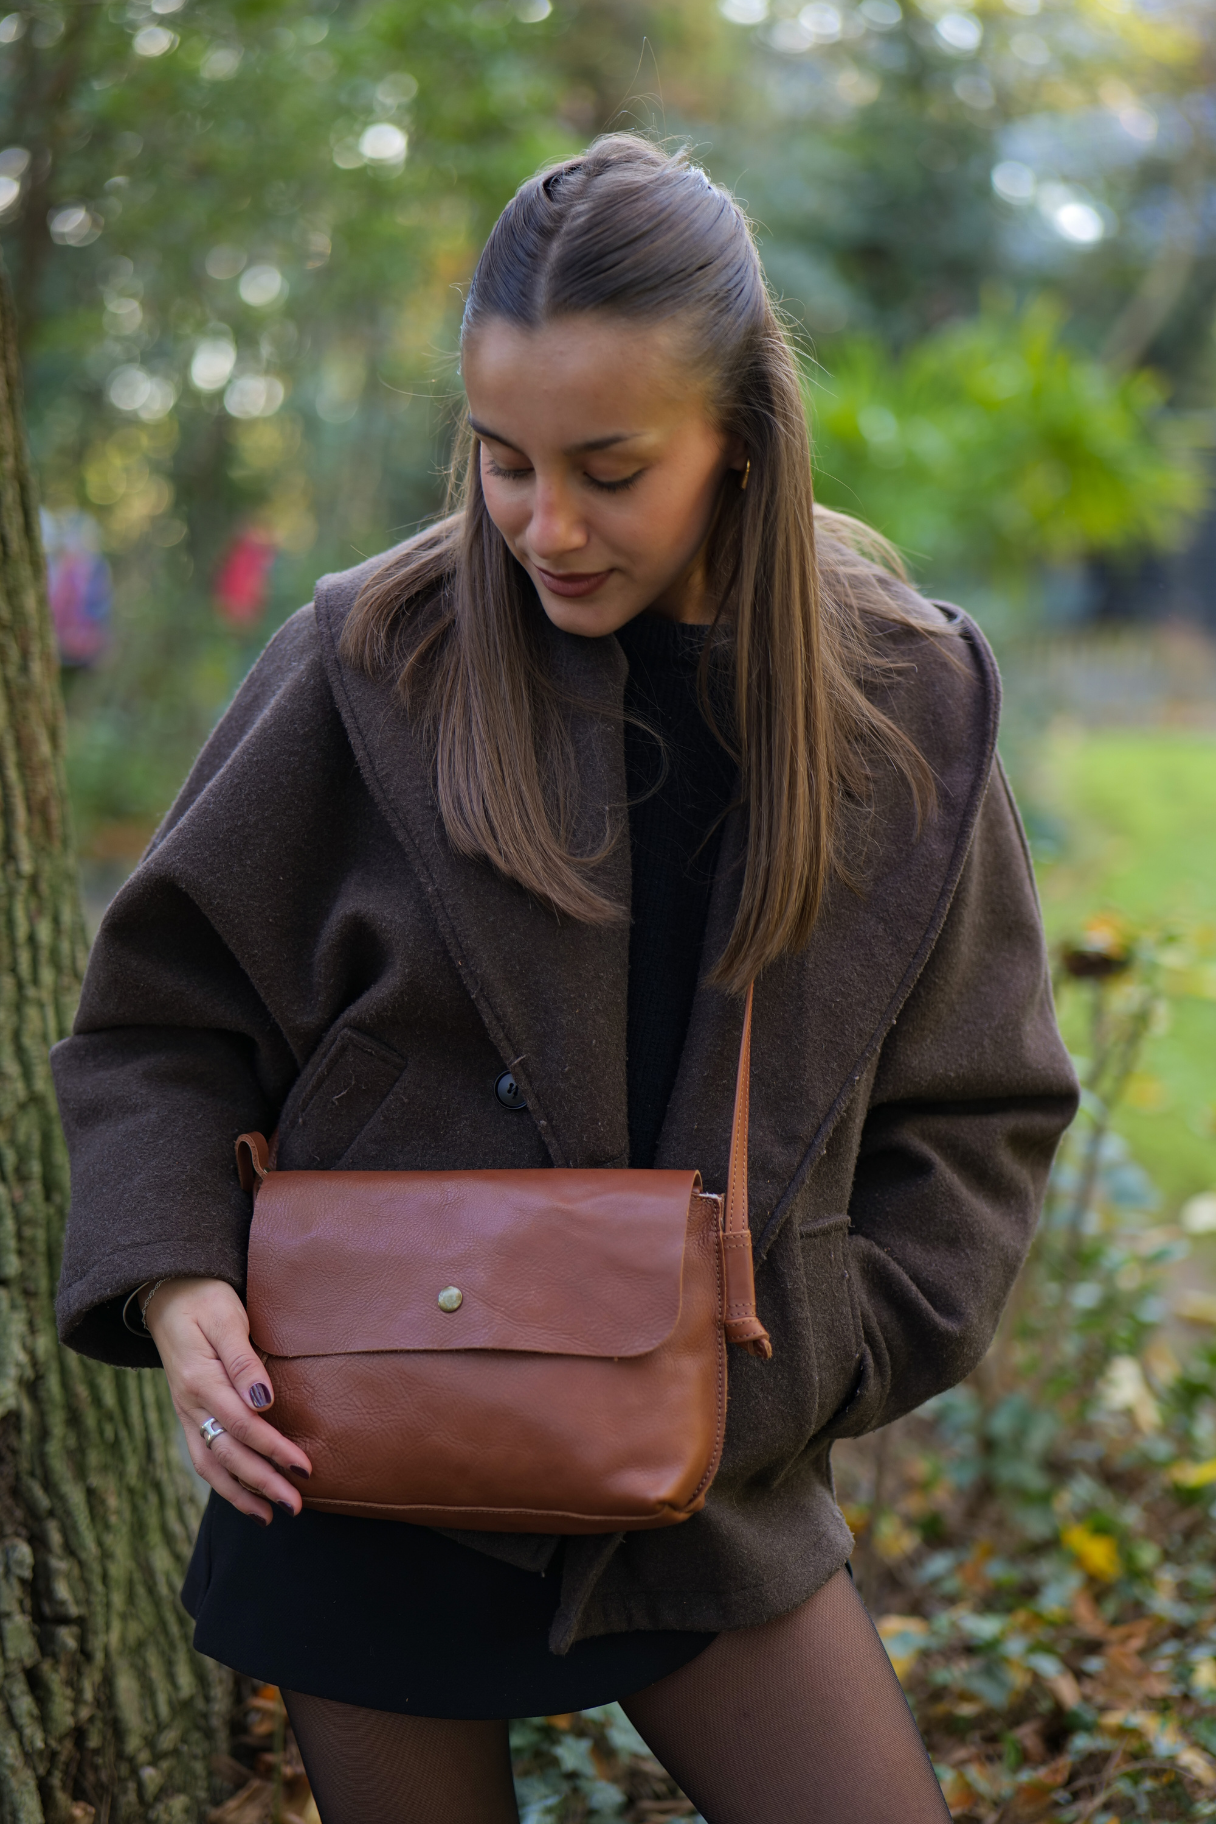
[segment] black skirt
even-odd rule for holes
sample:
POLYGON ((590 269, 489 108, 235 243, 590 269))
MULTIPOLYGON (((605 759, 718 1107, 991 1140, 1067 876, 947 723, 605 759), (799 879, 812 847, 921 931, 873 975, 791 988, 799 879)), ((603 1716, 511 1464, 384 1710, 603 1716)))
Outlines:
POLYGON ((181 1598, 195 1621, 195 1647, 207 1656, 270 1685, 373 1709, 448 1718, 496 1718, 568 1713, 627 1697, 692 1660, 716 1638, 711 1632, 637 1631, 582 1640, 561 1658, 549 1652, 548 1635, 560 1596, 560 1550, 545 1574, 528 1573, 415 1525, 306 1511, 294 1518, 279 1514, 267 1529, 212 1493, 201 1526, 181 1598))

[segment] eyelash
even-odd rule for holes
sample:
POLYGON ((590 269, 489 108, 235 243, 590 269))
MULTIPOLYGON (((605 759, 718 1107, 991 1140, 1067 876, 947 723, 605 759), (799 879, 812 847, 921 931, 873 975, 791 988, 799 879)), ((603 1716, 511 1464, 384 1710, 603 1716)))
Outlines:
MULTIPOLYGON (((611 482, 601 481, 587 474, 584 479, 594 488, 605 493, 617 493, 625 491, 634 485, 644 471, 639 469, 633 475, 611 482)), ((496 478, 511 480, 520 480, 531 473, 531 469, 511 469, 503 467, 490 458, 489 463, 490 473, 496 478)))

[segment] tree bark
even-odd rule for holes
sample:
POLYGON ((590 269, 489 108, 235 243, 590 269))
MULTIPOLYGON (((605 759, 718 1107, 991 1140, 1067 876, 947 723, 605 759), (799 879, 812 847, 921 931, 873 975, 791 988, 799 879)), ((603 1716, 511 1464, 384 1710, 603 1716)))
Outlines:
POLYGON ((64 727, 35 503, 24 439, 12 300, 0 269, 0 1818, 7 1824, 194 1824, 208 1808, 211 1754, 226 1745, 228 1676, 195 1654, 177 1592, 200 1509, 196 1490, 178 1448, 176 1419, 160 1374, 113 1369, 62 1351, 56 1339, 53 1301, 68 1193, 67 1162, 49 1075, 48 1048, 69 1029, 85 952, 64 785, 64 727))

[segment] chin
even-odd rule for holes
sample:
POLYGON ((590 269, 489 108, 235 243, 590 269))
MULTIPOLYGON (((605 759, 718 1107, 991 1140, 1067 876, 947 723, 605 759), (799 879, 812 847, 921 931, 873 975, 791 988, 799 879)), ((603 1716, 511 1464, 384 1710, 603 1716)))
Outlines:
POLYGON ((587 638, 605 637, 627 623, 640 610, 631 606, 623 610, 619 604, 598 601, 593 598, 558 598, 538 589, 538 596, 548 619, 562 631, 587 638))

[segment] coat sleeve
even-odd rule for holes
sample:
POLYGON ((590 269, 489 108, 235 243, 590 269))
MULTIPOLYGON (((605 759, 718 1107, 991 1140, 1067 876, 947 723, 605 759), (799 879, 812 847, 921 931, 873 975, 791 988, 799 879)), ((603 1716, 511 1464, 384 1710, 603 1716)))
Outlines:
POLYGON ((888 1423, 968 1375, 984 1355, 1032 1239, 1056 1145, 1076 1111, 1078 1092, 1072 1065, 1057 1028, 1038 903, 1026 842, 1003 770, 996 763, 967 860, 938 942, 882 1048, 864 1125, 852 1189, 847 1267, 858 1306, 863 1342, 861 1373, 853 1396, 832 1431, 857 1436, 888 1423))
POLYGON ((265 952, 280 937, 257 912, 234 920, 230 908, 266 904, 258 875, 281 864, 293 801, 323 791, 324 773, 334 769, 324 686, 310 610, 300 612, 270 644, 213 735, 145 858, 110 906, 93 947, 72 1036, 53 1048, 52 1065, 71 1166, 71 1200, 57 1304, 61 1338, 85 1354, 124 1365, 156 1365, 155 1348, 122 1327, 121 1309, 128 1292, 149 1278, 181 1273, 244 1283, 250 1201, 239 1188, 232 1159, 236 1133, 272 1124, 300 1065, 262 990, 272 971, 265 952), (266 823, 281 811, 273 844, 266 823))

